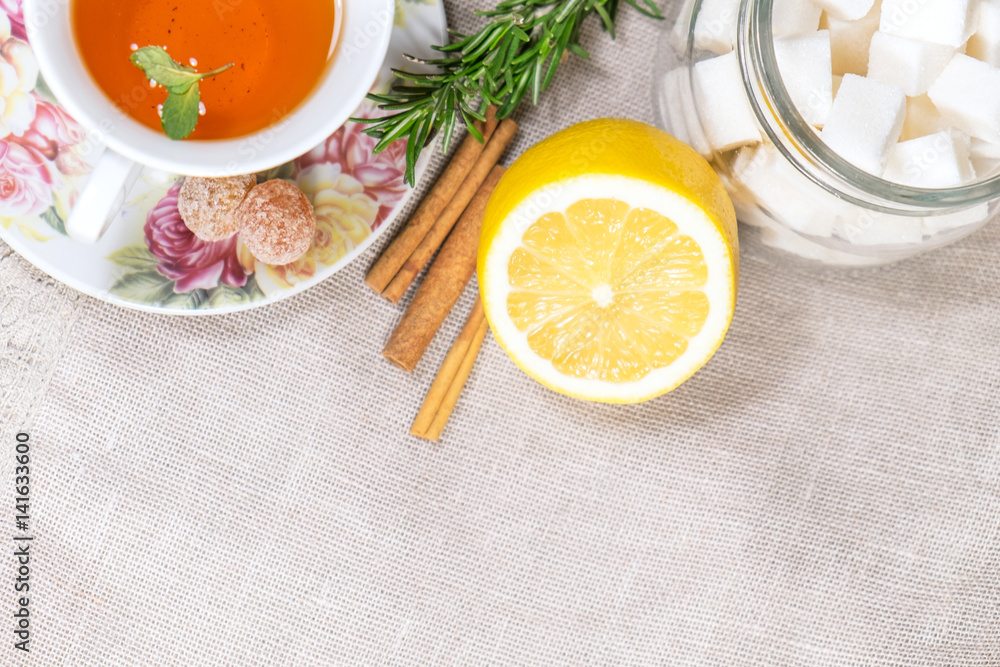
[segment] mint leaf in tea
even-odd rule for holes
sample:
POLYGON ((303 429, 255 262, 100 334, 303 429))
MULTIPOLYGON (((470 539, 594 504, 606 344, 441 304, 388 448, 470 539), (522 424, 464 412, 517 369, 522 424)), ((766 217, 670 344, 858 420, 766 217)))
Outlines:
POLYGON ((152 83, 163 86, 169 93, 162 107, 161 123, 164 131, 169 138, 179 140, 187 138, 195 129, 199 118, 200 102, 199 81, 218 75, 233 67, 234 62, 205 73, 199 73, 191 67, 185 66, 173 60, 162 47, 146 46, 132 53, 130 59, 133 64, 142 69, 152 83))
POLYGON ((72 26, 78 53, 94 82, 120 111, 159 134, 166 129, 171 137, 186 136, 188 141, 227 140, 247 136, 274 126, 308 99, 326 73, 334 56, 338 0, 83 0, 66 0, 70 6, 72 26), (236 63, 220 75, 206 76, 207 71, 230 62, 236 63), (194 131, 189 133, 191 120, 197 122, 194 131), (191 91, 197 83, 198 100, 191 91), (196 114, 197 102, 201 104, 202 114, 196 114), (149 78, 160 84, 151 87, 149 78))

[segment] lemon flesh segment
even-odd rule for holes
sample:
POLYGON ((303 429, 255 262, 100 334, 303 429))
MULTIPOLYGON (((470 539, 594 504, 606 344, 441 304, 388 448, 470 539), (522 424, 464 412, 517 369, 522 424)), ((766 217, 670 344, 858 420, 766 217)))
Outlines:
POLYGON ((543 216, 524 233, 522 245, 511 256, 508 269, 511 290, 507 298, 507 312, 518 330, 525 334, 532 352, 551 362, 558 372, 575 377, 617 383, 637 382, 655 369, 669 366, 686 351, 689 339, 701 331, 709 314, 709 300, 700 289, 707 281, 707 266, 696 241, 679 233, 675 223, 655 211, 631 207, 623 201, 609 198, 580 200, 567 208, 564 214, 552 213, 543 216))

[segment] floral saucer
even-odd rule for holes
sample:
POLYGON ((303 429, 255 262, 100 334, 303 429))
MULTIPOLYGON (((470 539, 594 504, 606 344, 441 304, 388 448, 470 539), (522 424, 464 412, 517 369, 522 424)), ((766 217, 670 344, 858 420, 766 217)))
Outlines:
MULTIPOLYGON (((118 305, 157 313, 196 315, 226 313, 265 305, 305 290, 336 272, 364 251, 385 230, 413 193, 404 183, 405 142, 398 142, 376 156, 371 153, 376 141, 360 133, 363 125, 348 123, 312 151, 290 163, 260 175, 264 178, 284 178, 296 183, 316 207, 317 231, 312 249, 299 261, 283 266, 269 266, 256 261, 235 238, 211 244, 200 241, 183 224, 176 205, 182 177, 147 168, 131 192, 117 220, 99 244, 79 244, 66 237, 64 223, 98 154, 82 128, 60 108, 41 78, 25 34, 21 0, 0 0, 0 149, 0 238, 41 270, 81 292, 118 305)), ((397 0, 395 23, 387 60, 375 88, 388 89, 392 68, 412 67, 402 54, 432 59, 431 45, 446 40, 446 20, 442 0, 397 0)), ((366 102, 355 115, 369 116, 380 113, 366 102)), ((417 169, 418 180, 424 173, 429 157, 426 152, 417 169)))

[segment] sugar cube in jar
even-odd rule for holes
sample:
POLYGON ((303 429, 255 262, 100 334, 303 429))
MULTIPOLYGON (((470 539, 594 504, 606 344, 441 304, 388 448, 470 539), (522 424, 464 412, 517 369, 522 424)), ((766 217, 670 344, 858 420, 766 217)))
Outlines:
MULTIPOLYGON (((775 66, 758 62, 760 30, 741 35, 739 0, 703 0, 701 14, 691 2, 694 50, 676 41, 681 32, 675 28, 671 39, 679 69, 690 71, 690 94, 676 72, 666 77, 660 89, 673 91, 661 105, 686 99, 685 112, 673 114, 673 121, 725 176, 742 221, 765 230, 763 240, 823 262, 853 264, 843 260, 853 249, 871 259, 886 247, 890 262, 950 241, 986 222, 998 211, 997 200, 986 203, 969 195, 968 203, 926 209, 900 204, 924 196, 909 189, 957 189, 1000 174, 1000 0, 772 0, 770 12, 775 66), (815 142, 814 134, 848 165, 818 167, 806 147, 815 142), (779 79, 789 102, 773 103, 768 89, 779 79), (799 237, 806 243, 790 242, 788 233, 799 237), (859 171, 879 178, 866 180, 859 171)), ((760 9, 765 0, 749 0, 751 10, 760 9)), ((961 194, 949 200, 963 202, 961 194)))

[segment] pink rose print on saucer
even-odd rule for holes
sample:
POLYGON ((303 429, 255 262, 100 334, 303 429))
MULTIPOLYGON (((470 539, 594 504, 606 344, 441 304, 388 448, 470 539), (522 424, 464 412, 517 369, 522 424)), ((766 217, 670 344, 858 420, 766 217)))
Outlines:
POLYGON ((0 138, 3 144, 0 171, 0 217, 9 219, 21 216, 40 216, 53 230, 65 235, 63 216, 76 197, 74 177, 87 174, 91 169, 86 152, 86 134, 81 126, 51 99, 45 97, 47 89, 39 84, 39 71, 37 62, 26 40, 22 3, 18 0, 0 0, 0 99, 0 108, 4 109, 0 123, 0 138))
MULTIPOLYGON (((130 246, 108 256, 122 271, 122 275, 111 291, 129 302, 184 308, 207 308, 265 298, 257 282, 259 268, 276 285, 287 289, 313 278, 322 267, 331 267, 363 243, 387 219, 409 191, 403 180, 405 165, 405 142, 398 142, 377 156, 371 154, 376 142, 360 132, 363 126, 350 122, 314 150, 271 173, 268 177, 286 177, 303 190, 316 209, 317 229, 311 250, 295 262, 282 266, 266 266, 252 258, 236 237, 217 243, 204 243, 186 228, 176 207, 181 183, 176 183, 148 214, 145 226, 145 246, 130 246)), ((45 127, 62 127, 44 105, 38 115, 45 115, 45 127)))
POLYGON ((112 293, 126 299, 150 305, 195 308, 243 303, 264 297, 242 259, 237 236, 224 241, 209 243, 198 239, 185 225, 177 208, 182 181, 177 181, 148 213, 144 227, 145 245, 127 247, 112 254, 109 259, 125 271, 112 289, 112 293))
POLYGON ((49 160, 55 161, 60 153, 72 148, 84 141, 86 134, 82 127, 61 108, 45 100, 37 99, 34 120, 26 133, 19 137, 15 137, 13 141, 33 148, 49 160))
MULTIPOLYGON (((403 140, 392 143, 378 155, 372 153, 378 141, 362 132, 366 125, 358 123, 347 123, 323 144, 295 161, 295 176, 297 180, 305 170, 320 164, 339 165, 341 173, 349 175, 361 185, 365 194, 378 205, 378 212, 372 223, 372 231, 379 228, 409 189, 404 182, 407 142, 403 140)), ((385 113, 366 107, 357 117, 367 118, 381 116, 385 113)))
POLYGON ((4 104, 4 110, 0 125, 0 139, 9 136, 21 137, 29 130, 35 118, 38 96, 34 91, 39 75, 39 69, 34 55, 29 45, 22 40, 10 36, 0 46, 0 78, 3 82, 0 92, 0 97, 4 104))
MULTIPOLYGON (((60 215, 55 207, 54 192, 66 184, 61 176, 72 177, 89 173, 91 166, 77 150, 85 145, 86 134, 80 125, 59 107, 41 98, 35 93, 30 93, 32 118, 27 130, 19 135, 10 133, 0 141, 3 145, 3 186, 0 190, 0 216, 42 215, 51 226, 61 233, 65 233, 60 215), (26 208, 22 194, 28 191, 33 194, 32 202, 37 204, 26 208)), ((75 192, 70 191, 66 203, 71 204, 75 192)))
MULTIPOLYGON (((305 193, 316 209, 317 231, 311 251, 295 262, 280 267, 267 266, 267 274, 280 285, 288 288, 312 278, 320 266, 331 267, 357 248, 387 220, 409 190, 404 181, 406 140, 395 142, 377 155, 372 154, 377 141, 362 133, 364 125, 349 122, 319 146, 292 163, 291 178, 305 193)), ((367 105, 357 115, 361 117, 371 117, 379 113, 367 105)))
POLYGON ((144 229, 147 247, 158 261, 157 270, 165 276, 175 281, 175 292, 184 293, 199 289, 212 289, 223 283, 232 287, 243 287, 248 279, 238 258, 236 235, 225 241, 211 243, 201 241, 184 224, 177 206, 181 185, 179 181, 170 189, 165 197, 149 212, 144 229))
POLYGON ((6 16, 9 27, 4 26, 1 18, 0 20, 0 34, 6 32, 12 36, 22 40, 27 40, 22 0, 0 0, 0 12, 3 12, 6 16))
POLYGON ((53 205, 52 192, 54 181, 51 165, 42 155, 33 149, 8 141, 0 140, 0 216, 13 217, 24 215, 40 215, 53 205))

